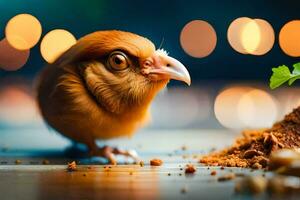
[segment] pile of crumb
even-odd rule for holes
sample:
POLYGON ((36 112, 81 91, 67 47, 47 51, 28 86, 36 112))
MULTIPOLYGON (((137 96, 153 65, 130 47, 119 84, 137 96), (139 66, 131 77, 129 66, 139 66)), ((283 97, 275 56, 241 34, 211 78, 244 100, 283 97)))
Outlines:
POLYGON ((259 169, 264 168, 268 168, 269 162, 269 157, 271 153, 279 149, 285 148, 289 149, 296 148, 300 148, 300 107, 293 110, 293 112, 285 116, 283 120, 274 124, 272 128, 261 130, 250 130, 244 131, 242 137, 237 139, 234 144, 230 147, 223 150, 219 152, 214 152, 201 158, 200 163, 203 163, 207 165, 216 166, 241 167, 259 169))

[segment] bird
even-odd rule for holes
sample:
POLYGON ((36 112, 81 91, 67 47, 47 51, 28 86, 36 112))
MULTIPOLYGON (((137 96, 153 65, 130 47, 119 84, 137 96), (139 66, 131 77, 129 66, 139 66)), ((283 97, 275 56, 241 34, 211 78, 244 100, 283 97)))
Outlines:
POLYGON ((37 90, 37 101, 40 112, 47 125, 73 141, 86 145, 91 156, 105 157, 112 164, 117 164, 116 155, 123 155, 137 159, 133 152, 107 146, 99 147, 95 141, 100 140, 106 140, 118 137, 131 136, 140 128, 146 125, 150 119, 150 105, 155 97, 168 83, 172 79, 182 81, 190 85, 191 81, 190 75, 186 67, 179 61, 172 57, 163 49, 156 49, 155 45, 147 38, 130 32, 117 30, 103 30, 88 34, 79 39, 75 44, 57 58, 54 62, 47 65, 42 69, 38 79, 37 90))

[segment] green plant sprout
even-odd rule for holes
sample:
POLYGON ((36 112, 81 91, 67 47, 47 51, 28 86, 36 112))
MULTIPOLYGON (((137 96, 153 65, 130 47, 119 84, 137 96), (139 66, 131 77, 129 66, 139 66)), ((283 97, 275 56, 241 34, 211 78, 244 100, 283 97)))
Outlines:
POLYGON ((288 82, 288 85, 292 85, 297 79, 300 79, 300 62, 293 65, 294 70, 293 68, 292 74, 289 69, 286 65, 283 65, 279 66, 276 68, 272 68, 272 71, 273 73, 270 79, 270 88, 273 89, 274 89, 280 86, 286 82, 288 82))

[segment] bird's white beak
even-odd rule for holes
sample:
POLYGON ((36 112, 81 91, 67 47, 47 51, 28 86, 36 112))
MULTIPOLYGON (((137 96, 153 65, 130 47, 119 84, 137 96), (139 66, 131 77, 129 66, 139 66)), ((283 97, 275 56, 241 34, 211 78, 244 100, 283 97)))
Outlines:
POLYGON ((175 59, 167 55, 167 53, 163 50, 157 50, 152 56, 143 61, 142 66, 142 74, 147 75, 150 79, 155 80, 159 80, 172 79, 182 81, 188 84, 189 86, 191 83, 191 79, 188 71, 184 65, 182 63, 175 59))

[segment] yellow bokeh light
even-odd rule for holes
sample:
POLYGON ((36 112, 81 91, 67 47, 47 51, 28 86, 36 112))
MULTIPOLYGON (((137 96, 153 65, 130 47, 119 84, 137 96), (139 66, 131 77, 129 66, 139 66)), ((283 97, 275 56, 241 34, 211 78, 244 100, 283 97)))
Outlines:
POLYGON ((66 51, 72 46, 76 43, 76 38, 69 32, 65 30, 60 29, 56 29, 51 31, 45 35, 41 43, 40 49, 42 56, 48 63, 52 63, 62 54, 66 51))
POLYGON ((275 38, 274 30, 270 24, 266 21, 262 19, 251 19, 246 17, 242 17, 234 20, 230 25, 228 29, 227 36, 229 43, 233 49, 242 54, 262 55, 266 53, 271 50, 274 44, 275 38))
POLYGON ((5 31, 6 38, 10 45, 19 50, 26 50, 31 48, 36 45, 40 38, 41 37, 42 29, 40 22, 33 16, 28 14, 20 14, 10 19, 6 26, 5 31))
POLYGON ((245 49, 241 41, 242 31, 245 25, 252 21, 251 20, 251 19, 247 17, 242 17, 235 19, 230 25, 227 32, 227 38, 229 43, 234 50, 238 52, 243 54, 247 54, 248 53, 245 49))
POLYGON ((281 30, 279 34, 279 43, 282 50, 288 55, 294 57, 300 57, 300 20, 293 20, 284 25, 281 30))
POLYGON ((217 37, 216 33, 214 29, 208 22, 201 20, 194 20, 185 25, 181 32, 180 37, 180 42, 182 47, 187 54, 193 57, 200 58, 206 57, 206 56, 210 55, 215 48, 216 46, 217 41, 217 37))
POLYGON ((264 91, 259 89, 254 89, 250 91, 249 91, 241 96, 237 105, 239 121, 243 123, 245 127, 252 128, 262 128, 272 126, 272 125, 277 119, 278 112, 277 108, 277 104, 275 100, 271 95, 264 91))
POLYGON ((11 46, 6 39, 4 39, 0 41, 0 68, 1 68, 8 71, 14 71, 19 69, 26 64, 30 54, 30 50, 26 50, 22 51, 16 49, 11 46))
POLYGON ((258 25, 255 20, 252 20, 245 24, 241 31, 241 40, 243 47, 244 48, 246 52, 251 54, 254 52, 255 52, 259 45, 261 40, 261 36, 260 29, 258 25))
POLYGON ((261 38, 258 46, 255 51, 252 52, 253 55, 263 55, 270 51, 272 48, 274 44, 275 40, 275 34, 273 28, 270 23, 269 24, 266 20, 260 19, 254 19, 254 20, 257 24, 259 26, 260 32, 260 38, 261 38))
POLYGON ((240 120, 238 113, 238 109, 237 106, 241 97, 250 90, 252 89, 249 87, 235 86, 237 87, 231 87, 221 92, 217 97, 215 101, 214 108, 215 115, 217 119, 224 127, 228 128, 239 129, 244 127, 244 125, 240 120))

